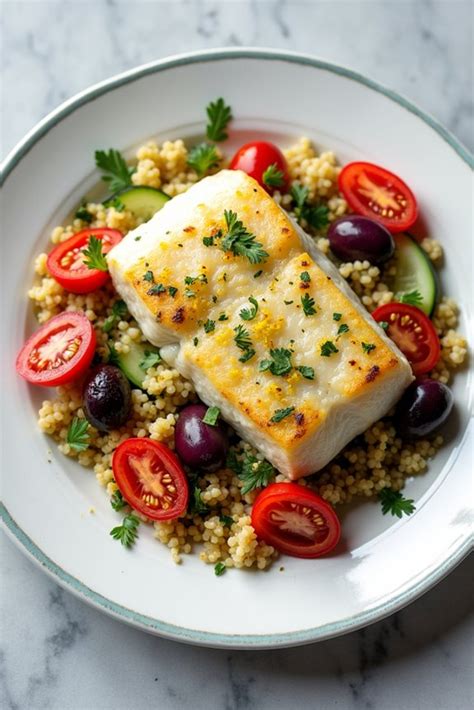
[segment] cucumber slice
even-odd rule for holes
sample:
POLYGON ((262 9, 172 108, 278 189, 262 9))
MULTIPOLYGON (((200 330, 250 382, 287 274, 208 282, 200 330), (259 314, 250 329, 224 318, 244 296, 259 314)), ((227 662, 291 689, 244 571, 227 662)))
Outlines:
POLYGON ((416 241, 406 233, 399 233, 394 236, 396 247, 394 256, 396 264, 396 274, 390 285, 396 299, 400 300, 403 295, 416 291, 421 295, 422 301, 417 305, 429 316, 434 310, 439 290, 438 277, 428 257, 416 241))
MULTIPOLYGON (((143 388, 143 382, 146 374, 146 370, 153 365, 150 356, 159 355, 159 349, 148 343, 131 343, 129 353, 117 353, 117 364, 129 380, 138 387, 143 388), (148 358, 150 363, 146 368, 146 358, 148 358)), ((158 363, 161 359, 159 357, 158 363)))
POLYGON ((158 211, 163 207, 165 203, 171 199, 170 197, 160 190, 150 187, 142 187, 138 186, 129 188, 118 193, 114 197, 118 198, 123 205, 134 214, 145 221, 147 221, 158 211))

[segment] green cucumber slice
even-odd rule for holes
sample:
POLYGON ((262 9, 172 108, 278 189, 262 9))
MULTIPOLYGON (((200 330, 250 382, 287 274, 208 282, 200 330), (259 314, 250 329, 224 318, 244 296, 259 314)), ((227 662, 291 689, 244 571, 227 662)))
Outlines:
POLYGON ((433 311, 437 300, 439 288, 437 275, 426 253, 412 237, 404 233, 394 235, 396 247, 394 256, 396 264, 396 274, 390 285, 395 295, 395 300, 401 300, 402 295, 418 291, 422 299, 418 306, 429 316, 433 311))
MULTIPOLYGON (((159 349, 148 343, 131 343, 129 347, 130 349, 128 353, 117 353, 117 364, 129 380, 139 388, 143 388, 143 383, 147 369, 154 363, 150 363, 146 368, 143 362, 151 355, 159 355, 159 349)), ((161 359, 160 357, 157 364, 161 359)))
POLYGON ((143 187, 138 186, 125 189, 109 199, 117 198, 124 205, 125 209, 129 210, 138 217, 142 219, 147 222, 153 215, 163 207, 165 203, 171 199, 170 197, 160 190, 150 187, 143 186, 143 187))

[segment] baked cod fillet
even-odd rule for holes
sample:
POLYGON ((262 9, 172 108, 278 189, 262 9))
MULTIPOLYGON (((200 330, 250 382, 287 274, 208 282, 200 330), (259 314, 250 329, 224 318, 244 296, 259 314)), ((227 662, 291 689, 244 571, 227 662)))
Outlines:
POLYGON ((246 440, 260 450, 277 469, 294 479, 323 468, 349 441, 390 409, 413 378, 407 360, 377 325, 327 258, 259 185, 242 171, 222 171, 197 183, 184 194, 173 198, 148 222, 130 233, 106 256, 114 284, 149 341, 160 348, 163 359, 193 381, 197 392, 205 404, 218 406, 224 419, 246 440))

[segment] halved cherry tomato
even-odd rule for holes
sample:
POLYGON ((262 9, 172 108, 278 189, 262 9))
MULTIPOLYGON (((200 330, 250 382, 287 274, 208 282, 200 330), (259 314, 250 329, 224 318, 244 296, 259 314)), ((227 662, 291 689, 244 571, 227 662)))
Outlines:
POLYGON ((245 172, 256 180, 265 189, 271 194, 276 189, 284 191, 287 187, 289 179, 286 160, 279 148, 270 142, 260 141, 255 141, 244 145, 235 154, 230 163, 230 169, 241 170, 245 172))
POLYGON ((121 443, 113 453, 112 466, 115 480, 124 498, 132 508, 153 520, 168 520, 183 515, 188 505, 189 492, 186 475, 177 457, 166 445, 147 438, 130 438, 121 443))
POLYGON ((63 312, 48 321, 27 340, 17 357, 16 364, 17 372, 30 383, 49 387, 64 384, 79 378, 89 366, 94 354, 96 343, 96 337, 95 332, 90 322, 85 315, 74 312, 63 312))
POLYGON ((315 558, 328 553, 336 546, 340 537, 340 523, 332 507, 317 494, 305 487, 294 483, 276 483, 268 485, 257 497, 252 508, 252 525, 260 538, 280 551, 295 557, 308 558, 315 558))
POLYGON ((338 182, 339 188, 349 205, 356 213, 375 218, 393 233, 401 232, 409 228, 416 221, 418 212, 417 203, 413 194, 406 184, 397 176, 381 167, 367 162, 353 162, 346 165, 339 175, 338 182))
POLYGON ((108 272, 88 268, 84 262, 83 250, 87 248, 90 237, 95 237, 102 240, 102 252, 106 255, 123 237, 122 233, 118 230, 106 228, 93 228, 82 230, 64 242, 57 245, 48 255, 47 264, 48 271, 59 284, 72 293, 87 293, 95 290, 105 284, 109 278, 108 272))
POLYGON ((419 308, 398 302, 392 302, 379 307, 372 313, 372 317, 378 322, 388 322, 386 332, 408 359, 415 375, 422 375, 433 369, 440 357, 440 342, 434 327, 429 319, 419 308))

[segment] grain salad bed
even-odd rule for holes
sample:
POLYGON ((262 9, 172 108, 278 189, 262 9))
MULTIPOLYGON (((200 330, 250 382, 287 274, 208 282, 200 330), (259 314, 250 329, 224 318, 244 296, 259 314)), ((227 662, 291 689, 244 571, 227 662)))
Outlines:
MULTIPOLYGON (((68 428, 75 417, 83 418, 81 385, 75 384, 57 388, 56 396, 43 402, 39 412, 39 427, 56 440, 62 453, 77 459, 80 464, 94 470, 97 479, 111 497, 117 489, 111 465, 112 453, 119 443, 130 437, 148 437, 174 447, 174 430, 181 406, 197 401, 192 384, 175 370, 161 363, 148 368, 142 389, 132 389, 132 408, 129 422, 119 429, 105 434, 90 427, 89 447, 78 453, 67 442, 68 428)), ((250 513, 257 491, 242 495, 244 483, 232 469, 224 468, 214 473, 201 474, 195 483, 198 491, 191 495, 194 510, 179 520, 154 523, 154 536, 169 548, 175 563, 198 546, 201 559, 210 564, 222 563, 226 567, 266 569, 278 555, 274 548, 258 540, 251 523, 250 513)), ((422 473, 443 442, 440 434, 413 442, 403 440, 397 433, 391 418, 387 416, 373 425, 344 449, 334 461, 313 477, 299 480, 299 484, 310 487, 334 506, 349 502, 356 497, 375 497, 384 487, 399 491, 408 477, 422 473)), ((97 356, 106 362, 111 349, 126 354, 132 343, 145 341, 137 324, 128 313, 114 319, 112 308, 118 297, 111 283, 89 294, 77 295, 65 291, 47 272, 47 253, 41 253, 35 260, 36 282, 28 292, 40 324, 63 311, 82 311, 94 326, 97 337, 97 356)), ((338 192, 337 180, 340 170, 333 152, 318 152, 307 138, 302 139, 284 151, 290 179, 308 188, 310 201, 325 202, 330 223, 347 212, 347 204, 338 192)), ((133 184, 161 189, 171 197, 184 192, 200 178, 188 164, 188 151, 182 139, 159 146, 151 140, 138 149, 136 169, 132 176, 133 184)), ((437 305, 432 320, 441 341, 441 358, 429 377, 448 384, 454 370, 465 362, 467 341, 457 332, 458 308, 452 299, 444 297, 437 305)), ((339 264, 339 271, 370 312, 395 298, 389 287, 396 267, 393 259, 380 268, 362 260, 339 264)), ((54 245, 62 242, 85 227, 107 227, 120 230, 124 235, 139 224, 132 212, 112 206, 87 202, 78 213, 87 219, 74 218, 69 225, 55 227, 50 238, 54 245)), ((425 239, 420 245, 437 268, 443 263, 442 246, 435 239, 425 239)), ((330 256, 327 228, 317 231, 302 223, 324 253, 330 256)), ((264 458, 243 441, 234 441, 232 448, 238 459, 251 452, 259 459, 264 458)), ((291 213, 292 197, 276 191, 273 198, 291 213)), ((210 172, 215 172, 226 165, 225 158, 218 152, 220 163, 210 172)), ((288 480, 277 473, 276 482, 288 480)))

